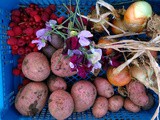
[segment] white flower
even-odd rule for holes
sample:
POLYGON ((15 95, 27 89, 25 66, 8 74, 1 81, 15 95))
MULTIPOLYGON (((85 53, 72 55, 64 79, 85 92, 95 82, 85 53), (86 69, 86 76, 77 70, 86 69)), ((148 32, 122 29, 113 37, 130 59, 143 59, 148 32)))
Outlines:
POLYGON ((101 61, 102 51, 101 49, 96 49, 92 48, 91 50, 92 54, 90 56, 89 60, 93 65, 96 64, 100 59, 101 61))

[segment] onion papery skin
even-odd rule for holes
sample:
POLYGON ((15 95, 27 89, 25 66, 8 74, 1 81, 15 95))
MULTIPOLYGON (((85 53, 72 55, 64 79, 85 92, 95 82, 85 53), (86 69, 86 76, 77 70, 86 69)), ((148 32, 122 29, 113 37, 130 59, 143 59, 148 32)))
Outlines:
POLYGON ((125 25, 129 31, 134 32, 139 32, 143 31, 144 27, 145 28, 148 18, 152 16, 152 8, 150 4, 144 1, 139 1, 137 2, 136 2, 130 5, 128 9, 126 11, 124 15, 124 21, 125 25))

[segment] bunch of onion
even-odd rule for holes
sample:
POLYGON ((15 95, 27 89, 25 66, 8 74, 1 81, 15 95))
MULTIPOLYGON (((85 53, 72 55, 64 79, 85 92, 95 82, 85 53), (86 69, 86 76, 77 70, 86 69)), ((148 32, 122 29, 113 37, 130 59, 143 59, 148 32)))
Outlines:
MULTIPOLYGON (((122 16, 121 18, 116 18, 113 20, 113 24, 118 27, 126 31, 133 32, 142 32, 146 26, 147 22, 147 21, 152 15, 152 10, 151 6, 148 2, 144 1, 137 1, 139 2, 135 2, 128 7, 128 8, 122 16)), ((116 29, 112 28, 112 32, 116 34, 118 34, 122 33, 122 32, 116 29)))
POLYGON ((115 8, 111 5, 107 3, 102 0, 98 0, 96 3, 96 9, 94 9, 90 15, 86 16, 78 14, 80 16, 88 20, 93 23, 93 29, 97 32, 101 32, 106 31, 110 36, 110 33, 107 28, 108 28, 108 26, 114 27, 115 28, 123 32, 124 33, 125 31, 121 29, 118 27, 117 27, 111 23, 110 23, 109 19, 109 15, 111 15, 116 18, 119 17, 119 16, 115 8))

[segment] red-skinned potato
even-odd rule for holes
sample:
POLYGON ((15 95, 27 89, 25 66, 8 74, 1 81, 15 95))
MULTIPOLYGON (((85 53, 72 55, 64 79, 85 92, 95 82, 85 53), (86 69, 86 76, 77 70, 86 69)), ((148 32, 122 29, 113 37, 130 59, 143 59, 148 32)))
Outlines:
POLYGON ((94 84, 96 87, 98 95, 108 98, 109 98, 114 95, 114 91, 113 86, 109 83, 107 79, 101 77, 97 77, 94 81, 94 84))
POLYGON ((108 105, 109 111, 114 112, 118 112, 123 106, 124 102, 124 98, 121 96, 119 95, 116 95, 112 96, 112 97, 108 99, 108 105))
POLYGON ((72 86, 71 90, 71 94, 73 98, 75 105, 75 112, 82 112, 88 109, 93 105, 96 98, 97 92, 95 87, 91 82, 84 80, 80 80, 82 81, 79 81, 72 86))
POLYGON ((25 57, 22 64, 22 71, 25 76, 26 77, 33 81, 42 81, 44 80, 49 76, 50 72, 50 68, 49 63, 46 57, 46 56, 39 52, 32 52, 27 55, 25 57))
POLYGON ((128 91, 128 96, 133 103, 137 105, 142 107, 148 104, 149 100, 149 98, 146 93, 145 86, 143 84, 136 80, 132 80, 129 84, 126 85, 127 93, 128 91))
POLYGON ((68 59, 70 58, 68 58, 62 54, 62 50, 64 49, 59 49, 52 55, 51 62, 51 69, 54 74, 60 77, 68 77, 73 75, 77 73, 77 71, 72 71, 69 65, 70 60, 68 59))
POLYGON ((74 109, 74 102, 72 96, 67 92, 63 90, 57 90, 53 92, 52 93, 49 98, 48 105, 49 110, 50 112, 53 117, 59 120, 63 120, 69 117, 72 113, 74 109))
POLYGON ((51 75, 48 79, 47 84, 50 91, 53 92, 60 89, 65 90, 67 89, 67 85, 64 79, 60 77, 54 76, 56 75, 51 75))
POLYGON ((25 86, 22 88, 21 88, 16 97, 15 102, 15 107, 22 115, 27 116, 33 116, 41 112, 41 111, 44 107, 47 100, 48 93, 48 89, 46 85, 47 84, 45 84, 41 82, 31 82, 29 83, 25 86))
POLYGON ((152 94, 150 93, 148 93, 147 96, 149 97, 149 101, 148 104, 142 107, 143 110, 147 110, 151 109, 154 105, 154 98, 152 94))
POLYGON ((135 113, 140 111, 141 110, 140 106, 139 106, 135 104, 128 98, 126 98, 124 102, 124 108, 127 110, 131 112, 134 112, 135 113))
POLYGON ((95 102, 93 106, 92 111, 93 115, 97 118, 101 118, 101 117, 105 116, 108 111, 108 100, 104 97, 98 97, 95 101, 95 102))

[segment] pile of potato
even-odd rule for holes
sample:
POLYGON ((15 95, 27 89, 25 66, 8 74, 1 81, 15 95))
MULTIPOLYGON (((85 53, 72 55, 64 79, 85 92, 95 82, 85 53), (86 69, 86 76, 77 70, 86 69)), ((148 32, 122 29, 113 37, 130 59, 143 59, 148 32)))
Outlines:
POLYGON ((115 93, 113 86, 109 82, 106 78, 98 77, 92 82, 85 80, 79 80, 72 86, 71 91, 67 91, 67 84, 63 77, 69 77, 77 73, 71 71, 69 65, 69 59, 64 57, 61 53, 63 49, 58 49, 52 56, 50 63, 45 55, 39 52, 33 52, 27 55, 24 60, 22 66, 22 70, 25 76, 26 77, 33 81, 21 88, 16 97, 15 102, 15 107, 22 115, 29 116, 33 116, 41 112, 46 103, 48 103, 48 108, 50 112, 53 117, 60 120, 68 118, 73 112, 82 112, 92 108, 92 112, 95 117, 98 118, 105 116, 108 111, 117 112, 124 107, 127 110, 131 112, 139 112, 141 109, 146 110, 150 109, 154 103, 154 99, 152 95, 147 93, 144 85, 137 81, 133 80, 128 84, 126 85, 126 89, 128 93, 128 97, 124 97, 119 94, 115 93))

